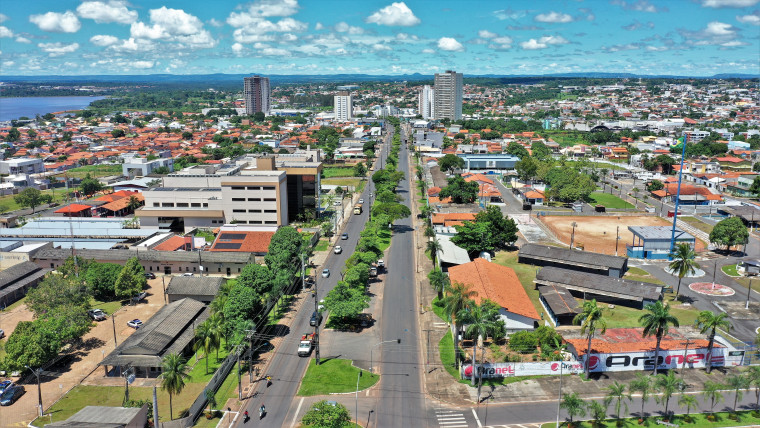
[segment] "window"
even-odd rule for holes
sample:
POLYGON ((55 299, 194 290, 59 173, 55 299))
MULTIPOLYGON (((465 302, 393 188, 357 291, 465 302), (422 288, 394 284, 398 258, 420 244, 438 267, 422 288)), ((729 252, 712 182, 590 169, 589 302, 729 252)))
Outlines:
POLYGON ((262 190, 269 191, 275 190, 275 187, 273 186, 264 186, 263 185, 262 190))
POLYGON ((257 201, 261 201, 261 198, 248 198, 248 201, 257 202, 257 201))
POLYGON ((257 186, 248 186, 247 189, 250 190, 261 190, 261 187, 257 186))
POLYGON ((264 201, 271 202, 277 201, 276 200, 276 198, 264 198, 264 201))
POLYGON ((277 213, 277 210, 264 210, 264 213, 277 213))
POLYGON ((221 267, 218 267, 218 272, 221 272, 221 267))
POLYGON ((161 207, 174 207, 174 203, 162 203, 161 207))
POLYGON ((277 221, 265 221, 265 224, 277 224, 277 221))
POLYGON ((201 204, 199 203, 191 203, 191 207, 201 207, 201 204))
POLYGON ((202 207, 208 207, 208 203, 204 203, 203 202, 202 207))
POLYGON ((237 202, 243 202, 247 199, 243 198, 232 198, 232 201, 237 202))
POLYGON ((249 209, 248 212, 251 213, 260 213, 263 211, 259 209, 249 209))
POLYGON ((241 271, 241 268, 238 268, 238 273, 242 272, 241 271))
POLYGON ((262 221, 260 220, 253 220, 248 223, 252 224, 262 224, 262 221))
POLYGON ((160 207, 160 203, 156 202, 154 202, 153 205, 153 207, 160 207))
POLYGON ((54 263, 50 263, 50 268, 53 269, 55 268, 54 263))
POLYGON ((193 267, 193 272, 196 272, 196 267, 193 267))
POLYGON ((152 271, 153 270, 152 266, 149 266, 149 270, 152 271))
POLYGON ((234 190, 245 190, 245 187, 243 186, 232 186, 231 189, 234 190))
POLYGON ((244 213, 247 211, 244 209, 233 209, 233 212, 236 213, 244 213))
POLYGON ((188 203, 177 203, 176 206, 179 207, 188 207, 188 203))

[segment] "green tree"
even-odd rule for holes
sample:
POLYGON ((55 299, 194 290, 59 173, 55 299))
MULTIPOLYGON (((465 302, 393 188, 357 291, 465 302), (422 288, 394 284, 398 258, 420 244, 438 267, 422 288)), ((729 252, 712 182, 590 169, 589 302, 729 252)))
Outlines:
POLYGON ((651 180, 646 186, 647 191, 651 192, 663 189, 664 185, 661 181, 657 180, 651 180))
POLYGON ((462 158, 453 154, 446 154, 438 160, 438 164, 441 171, 442 171, 454 174, 454 171, 463 169, 465 166, 465 160, 462 158))
POLYGON ((585 404, 584 402, 577 393, 570 393, 564 395, 560 404, 561 408, 565 409, 570 423, 572 424, 576 416, 582 417, 586 415, 585 404))
POLYGON ((725 386, 721 383, 710 381, 706 381, 703 386, 701 394, 704 399, 710 401, 711 406, 710 413, 714 413, 714 407, 716 403, 724 400, 724 397, 721 391, 725 386))
POLYGON ((735 373, 726 378, 726 386, 734 390, 734 401, 732 410, 735 414, 738 400, 743 399, 743 391, 749 389, 751 383, 751 379, 745 376, 744 373, 739 374, 735 373))
POLYGON ((697 409, 699 405, 695 397, 692 395, 682 393, 679 397, 678 401, 678 405, 687 410, 686 415, 686 422, 690 419, 689 415, 691 410, 697 409))
POLYGON ((114 285, 114 290, 117 297, 122 298, 128 298, 139 294, 147 285, 147 281, 144 269, 136 257, 131 257, 125 264, 118 276, 114 285))
MULTIPOLYGON (((754 178, 749 190, 751 194, 755 195, 756 197, 760 197, 760 176, 758 176, 754 178)), ((756 163, 753 168, 756 167, 760 168, 760 163, 756 163)))
POLYGON ((699 329, 701 334, 707 334, 709 339, 706 365, 707 367, 707 373, 711 373, 712 366, 711 362, 714 343, 716 334, 718 329, 730 330, 731 326, 727 313, 723 312, 716 314, 709 310, 705 310, 700 312, 695 322, 695 326, 699 329))
POLYGON ((369 307, 369 302, 370 298, 365 291, 363 287, 359 288, 353 288, 345 281, 338 281, 338 284, 329 292, 325 298, 325 306, 330 312, 330 320, 339 324, 345 322, 355 319, 363 310, 369 307))
POLYGON ((515 170, 521 180, 526 181, 532 180, 536 177, 538 170, 539 164, 533 158, 529 156, 525 156, 519 161, 515 165, 515 170))
POLYGON ((53 323, 43 319, 39 319, 32 321, 20 321, 5 343, 5 350, 6 354, 2 362, 5 370, 23 370, 25 366, 34 367, 40 367, 57 355, 63 343, 59 335, 55 330, 53 323))
POLYGON ((206 374, 208 374, 208 362, 210 351, 213 349, 217 349, 221 344, 221 338, 213 323, 208 319, 201 323, 195 330, 195 335, 194 350, 196 353, 199 349, 203 349, 205 358, 206 374))
POLYGON ((234 328, 239 322, 247 320, 254 319, 263 306, 262 301, 262 296, 255 291, 254 289, 240 285, 235 285, 232 288, 222 310, 225 324, 225 334, 228 338, 232 333, 234 328))
POLYGON ((448 287, 449 281, 449 277, 439 269, 436 267, 428 273, 428 278, 431 286, 437 293, 439 302, 443 300, 443 294, 444 290, 448 287))
POLYGON ((629 386, 629 390, 632 394, 637 392, 641 394, 641 411, 639 415, 640 419, 644 417, 644 407, 646 403, 650 399, 649 395, 652 391, 652 383, 650 377, 639 373, 634 380, 630 381, 629 386))
POLYGON ((506 153, 516 156, 522 159, 530 156, 526 148, 521 144, 515 141, 511 141, 508 145, 506 149, 506 153))
POLYGON ((479 223, 487 223, 490 228, 497 249, 506 249, 514 244, 517 240, 517 233, 518 229, 514 220, 503 214, 501 210, 498 206, 490 205, 485 210, 481 211, 476 214, 475 221, 479 223))
POLYGON ((365 167, 364 163, 360 162, 353 167, 353 173, 355 177, 362 177, 366 176, 367 172, 367 168, 365 167))
POLYGON ((752 386, 755 388, 756 402, 755 408, 760 408, 760 366, 750 366, 744 372, 750 382, 750 386, 752 386))
POLYGON ((659 396, 658 401, 664 405, 664 412, 666 416, 668 413, 669 401, 673 394, 683 389, 683 382, 675 376, 675 372, 671 371, 666 375, 661 374, 656 377, 654 383, 656 388, 660 395, 659 396))
POLYGON ((191 140, 193 137, 193 133, 190 131, 186 131, 182 132, 181 136, 183 140, 191 140))
POLYGON ((551 150, 541 141, 536 141, 531 144, 531 149, 532 157, 538 160, 544 160, 550 158, 551 154, 551 150))
POLYGON ((174 395, 180 394, 186 385, 185 380, 187 379, 190 369, 185 360, 179 353, 170 353, 164 357, 162 364, 162 373, 161 388, 168 392, 170 404, 170 420, 173 420, 173 414, 172 399, 174 395))
POLYGON ((442 252, 442 247, 440 243, 434 238, 427 242, 426 247, 426 251, 429 252, 434 266, 437 266, 436 260, 437 260, 439 252, 442 252))
POLYGON ((584 361, 584 369, 586 378, 589 378, 589 362, 591 351, 591 347, 592 339, 598 329, 601 335, 606 332, 607 325, 603 317, 602 309, 597 304, 595 299, 584 302, 582 312, 576 315, 573 320, 573 325, 581 325, 581 334, 587 336, 588 340, 587 350, 584 361))
POLYGON ((339 403, 331 403, 326 400, 322 400, 313 404, 302 419, 301 423, 308 426, 316 428, 342 428, 348 425, 351 420, 350 414, 346 406, 339 403))
POLYGON ((620 419, 621 408, 624 406, 626 414, 628 411, 628 404, 624 401, 632 399, 631 397, 625 393, 626 385, 615 381, 611 385, 607 386, 607 395, 605 396, 604 403, 607 408, 610 404, 614 402, 615 415, 616 419, 620 419))
POLYGON ((125 136, 126 135, 124 130, 122 129, 115 129, 111 131, 111 134, 113 138, 120 138, 125 136))
POLYGON ((303 240, 297 230, 290 226, 279 228, 271 238, 268 252, 264 257, 267 267, 274 272, 283 271, 294 273, 300 264, 294 262, 300 254, 303 240))
POLYGON ((654 366, 653 375, 657 374, 660 345, 662 338, 668 334, 670 326, 679 327, 679 322, 677 318, 670 314, 670 307, 664 304, 660 301, 645 306, 646 313, 639 318, 639 322, 644 328, 643 333, 643 337, 656 336, 656 347, 654 359, 654 366))
POLYGON ((6 141, 13 142, 18 141, 21 135, 20 131, 15 127, 11 127, 11 128, 5 138, 6 141))
POLYGON ((40 318, 50 315, 55 315, 63 307, 76 307, 87 308, 90 300, 90 295, 85 287, 82 287, 80 282, 66 278, 61 275, 52 274, 48 274, 37 286, 30 289, 27 294, 26 301, 27 307, 34 313, 35 317, 40 318))
POLYGON ((675 299, 678 299, 680 295, 680 286, 683 277, 687 275, 693 275, 699 266, 695 260, 696 254, 692 247, 685 243, 680 243, 670 256, 672 260, 669 265, 670 271, 677 274, 678 278, 678 284, 675 299))
POLYGON ((472 291, 468 285, 456 282, 450 285, 442 302, 447 321, 452 322, 456 333, 454 339, 454 346, 455 350, 459 350, 458 345, 459 327, 457 317, 460 312, 474 304, 473 299, 477 292, 472 291))
POLYGON ((587 404, 587 410, 592 420, 592 425, 595 427, 602 427, 603 420, 607 418, 607 407, 596 401, 592 401, 587 404))
POLYGON ((729 217, 717 223, 709 235, 709 239, 711 243, 721 246, 725 246, 727 251, 733 246, 747 244, 749 235, 747 228, 739 217, 729 217))
POLYGON ((103 185, 96 179, 91 177, 89 173, 87 173, 86 177, 81 181, 80 186, 81 191, 86 195, 91 195, 102 190, 103 190, 103 185))
POLYGON ((459 204, 466 204, 474 202, 477 199, 479 187, 478 183, 474 181, 470 182, 466 182, 461 176, 456 176, 448 179, 448 185, 439 192, 439 197, 443 199, 451 197, 453 202, 459 204))
POLYGON ((103 301, 108 301, 116 298, 115 289, 115 284, 123 267, 121 265, 113 263, 98 263, 96 262, 91 264, 84 275, 85 281, 90 291, 95 299, 103 301))
POLYGON ((274 275, 268 266, 255 263, 252 263, 245 266, 242 270, 237 279, 237 284, 241 286, 252 288, 257 294, 264 295, 272 290, 274 279, 274 275))
POLYGON ((204 391, 204 395, 206 399, 208 408, 207 409, 207 413, 211 415, 214 409, 218 404, 216 400, 216 395, 214 391, 210 389, 205 389, 204 391))
POLYGON ((372 213, 373 217, 377 217, 382 214, 384 214, 388 216, 391 222, 404 218, 409 217, 411 214, 410 208, 403 204, 395 202, 385 203, 377 201, 372 208, 372 213))
POLYGON ((46 203, 49 203, 53 200, 51 195, 44 194, 38 189, 31 187, 27 187, 18 194, 14 196, 14 200, 19 206, 31 208, 34 214, 36 207, 46 203))
POLYGON ((471 385, 475 386, 475 380, 477 373, 477 344, 479 340, 484 340, 490 335, 497 330, 497 326, 488 312, 481 305, 473 304, 459 312, 458 317, 461 322, 465 325, 465 336, 471 339, 473 343, 473 347, 472 364, 473 368, 471 381, 471 385))

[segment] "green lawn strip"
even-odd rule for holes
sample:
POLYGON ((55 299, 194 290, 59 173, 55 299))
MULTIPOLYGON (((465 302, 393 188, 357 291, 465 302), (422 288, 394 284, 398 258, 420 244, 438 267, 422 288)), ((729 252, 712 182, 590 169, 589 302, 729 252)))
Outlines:
POLYGON ((365 180, 361 180, 356 187, 356 188, 355 192, 360 193, 362 192, 366 184, 366 182, 365 180))
POLYGON ((703 221, 695 217, 691 216, 680 216, 679 214, 679 219, 685 222, 699 230, 700 230, 708 234, 712 232, 714 226, 710 225, 703 221))
POLYGON ((24 304, 25 304, 26 296, 24 296, 24 297, 13 303, 4 308, 3 307, 3 311, 9 311, 14 309, 24 304))
MULTIPOLYGON (((609 308, 609 305, 603 303, 599 305, 603 308, 604 317, 607 324, 607 328, 627 328, 640 327, 639 320, 644 311, 614 304, 614 308, 609 308)), ((686 326, 693 325, 700 311, 693 308, 683 308, 676 305, 672 305, 670 311, 679 321, 681 326, 686 326)), ((579 305, 582 305, 582 299, 578 299, 579 305)))
POLYGON ((439 301, 437 296, 436 296, 431 303, 431 306, 433 311, 442 321, 446 321, 446 317, 444 311, 443 302, 439 301))
MULTIPOLYGON (((684 420, 685 415, 680 415, 674 416, 670 423, 678 425, 682 427, 696 428, 746 426, 754 426, 760 422, 760 417, 756 417, 751 414, 755 411, 741 411, 737 413, 739 421, 732 420, 728 417, 730 413, 726 412, 720 412, 714 413, 717 419, 713 422, 707 421, 707 414, 695 413, 690 414, 692 421, 689 423, 684 420)), ((655 427, 664 427, 655 422, 658 420, 663 420, 661 416, 645 418, 643 424, 639 426, 638 418, 625 418, 620 420, 620 425, 617 425, 618 421, 614 419, 606 419, 596 427, 601 428, 621 426, 628 427, 644 426, 655 427)), ((577 422, 577 421, 572 424, 576 428, 592 428, 593 426, 590 421, 577 422)), ((556 423, 544 423, 541 428, 554 428, 556 423)), ((561 426, 568 426, 564 422, 561 426)))
POLYGON ((119 310, 122 306, 122 302, 117 300, 115 301, 111 301, 105 302, 97 300, 92 297, 90 305, 92 309, 100 309, 107 314, 110 315, 114 313, 119 310))
MULTIPOLYGON (((15 202, 14 195, 8 195, 0 197, 0 212, 6 212, 18 210, 24 208, 15 202)), ((53 202, 61 203, 64 199, 66 195, 65 189, 57 189, 54 191, 52 189, 40 191, 44 195, 49 195, 53 196, 53 202)), ((35 211, 38 212, 42 208, 39 206, 35 207, 35 211)))
MULTIPOLYGON (((122 164, 101 164, 99 165, 88 165, 71 169, 66 171, 66 175, 70 178, 84 179, 88 173, 94 178, 100 177, 117 175, 121 175, 122 171, 122 164)), ((63 178, 64 174, 59 174, 54 177, 63 178)))
POLYGON ((633 205, 625 201, 617 196, 605 193, 591 193, 589 196, 592 205, 602 205, 608 208, 618 208, 623 209, 630 208, 634 208, 633 205))
POLYGON ((751 282, 752 282, 753 291, 754 290, 758 290, 758 286, 759 282, 757 281, 753 281, 749 278, 745 277, 737 277, 739 278, 734 278, 734 281, 740 285, 745 288, 748 288, 751 282))
POLYGON ((320 239, 317 244, 314 248, 314 251, 326 251, 328 248, 329 244, 329 240, 325 239, 320 239))
POLYGON ((187 380, 188 383, 208 383, 216 370, 221 366, 221 364, 229 353, 226 347, 225 341, 222 339, 220 348, 218 352, 218 359, 216 350, 211 350, 210 353, 208 363, 208 373, 206 373, 206 366, 205 355, 203 349, 199 349, 194 356, 190 358, 186 363, 192 367, 187 380))
POLYGON ((391 241, 391 237, 392 235, 390 230, 386 228, 380 228, 378 235, 379 241, 379 247, 380 251, 384 251, 390 247, 391 241))
POLYGON ((640 268, 634 267, 629 267, 626 273, 627 274, 629 274, 639 276, 646 276, 651 275, 646 271, 640 268))
POLYGON ((729 264, 731 265, 726 265, 721 268, 722 271, 727 275, 733 277, 739 277, 740 275, 737 271, 737 269, 736 264, 729 264))
POLYGON ((276 325, 284 316, 290 309, 289 304, 293 296, 291 295, 282 295, 279 299, 275 307, 274 306, 268 315, 269 323, 271 325, 276 325))
POLYGON ((458 381, 461 377, 456 367, 455 359, 455 355, 452 334, 450 330, 448 330, 439 343, 439 351, 441 362, 446 371, 458 381))
POLYGON ((322 169, 322 173, 325 178, 346 177, 354 177, 354 171, 352 167, 326 167, 322 169))
MULTIPOLYGON (((344 393, 356 391, 357 377, 360 369, 353 366, 351 360, 339 359, 333 359, 325 360, 324 358, 318 367, 315 363, 315 359, 311 359, 309 365, 298 392, 298 396, 304 396, 325 395, 333 393, 344 393)), ((359 377, 359 389, 362 390, 373 386, 379 379, 378 375, 364 371, 360 379, 359 377)))
POLYGON ((201 230, 197 230, 195 234, 196 237, 202 237, 207 241, 205 242, 211 243, 215 240, 215 236, 212 232, 208 231, 201 230))
POLYGON ((363 181, 359 178, 326 178, 321 180, 322 184, 330 185, 345 186, 354 186, 355 188, 358 184, 363 181))
POLYGON ((647 275, 647 276, 632 275, 626 274, 623 279, 648 283, 659 285, 664 285, 666 284, 662 281, 652 276, 647 275))

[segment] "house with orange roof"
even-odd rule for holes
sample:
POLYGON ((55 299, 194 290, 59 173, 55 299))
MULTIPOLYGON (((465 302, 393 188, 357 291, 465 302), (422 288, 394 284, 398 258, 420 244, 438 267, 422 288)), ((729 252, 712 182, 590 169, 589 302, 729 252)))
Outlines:
POLYGON ((454 222, 475 221, 476 213, 433 213, 431 221, 433 225, 446 225, 447 222, 454 222))
POLYGON ((752 161, 748 159, 744 159, 734 156, 727 156, 723 157, 716 157, 714 160, 718 162, 722 170, 727 171, 751 171, 752 165, 752 161))
POLYGON ((499 305, 499 316, 503 320, 508 333, 527 330, 532 330, 537 327, 540 317, 535 307, 528 296, 513 269, 486 260, 482 258, 477 258, 472 262, 450 267, 448 271, 451 283, 460 283, 468 286, 470 290, 474 292, 473 300, 478 304, 487 299, 499 305))

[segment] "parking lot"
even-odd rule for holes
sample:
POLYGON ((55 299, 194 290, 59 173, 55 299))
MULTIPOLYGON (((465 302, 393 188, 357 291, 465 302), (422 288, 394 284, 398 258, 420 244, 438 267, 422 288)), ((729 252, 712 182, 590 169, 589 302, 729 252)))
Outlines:
MULTIPOLYGON (((160 277, 148 281, 147 298, 135 306, 124 306, 115 312, 113 321, 109 318, 96 324, 83 338, 84 346, 72 352, 60 362, 46 370, 41 377, 41 389, 44 408, 48 408, 71 388, 77 385, 92 373, 92 377, 103 377, 104 371, 96 365, 114 348, 114 326, 117 340, 119 344, 135 331, 126 324, 129 320, 136 318, 146 321, 164 305, 162 281, 160 277)), ((36 379, 32 376, 27 382, 22 383, 26 389, 26 393, 13 405, 6 407, 0 407, 0 426, 25 426, 36 417, 38 399, 36 379)), ((6 313, 0 314, 0 327, 9 335, 20 321, 32 321, 32 314, 24 304, 6 313)))

